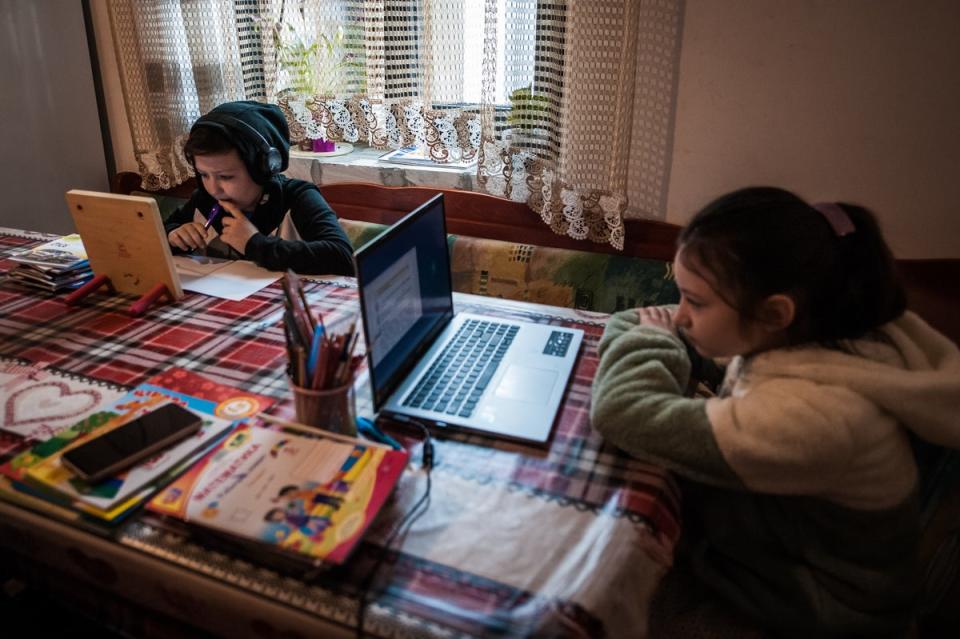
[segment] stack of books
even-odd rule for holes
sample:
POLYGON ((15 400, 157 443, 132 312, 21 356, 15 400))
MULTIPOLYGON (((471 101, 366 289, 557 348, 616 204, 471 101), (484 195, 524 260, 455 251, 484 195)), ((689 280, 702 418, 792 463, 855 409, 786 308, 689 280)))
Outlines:
POLYGON ((89 521, 110 525, 121 521, 137 507, 195 463, 255 411, 268 407, 274 402, 268 398, 223 386, 191 372, 174 368, 170 373, 153 378, 46 440, 35 444, 0 466, 0 492, 14 501, 60 515, 62 510, 75 512, 89 521), (90 439, 107 433, 171 401, 202 417, 202 426, 195 434, 162 450, 145 461, 96 483, 89 483, 71 472, 62 462, 63 454, 90 439), (186 394, 155 384, 162 379, 179 379, 183 387, 203 388, 203 396, 186 394))
POLYGON ((8 273, 11 280, 32 288, 53 292, 78 288, 92 278, 92 273, 84 246, 78 234, 73 234, 32 248, 23 253, 9 257, 18 265, 8 273))
MULTIPOLYGON (((187 370, 174 368, 153 377, 112 401, 105 401, 79 421, 54 433, 50 438, 28 444, 0 462, 0 495, 8 500, 100 532, 108 532, 146 504, 151 524, 178 533, 183 529, 198 540, 217 548, 244 553, 275 568, 302 570, 338 565, 346 561, 394 490, 410 459, 407 450, 294 424, 261 412, 274 405, 270 398, 226 386, 187 370), (201 429, 143 461, 93 484, 83 479, 62 462, 65 454, 86 442, 109 433, 169 403, 176 403, 203 419, 201 429)), ((24 415, 42 413, 43 404, 26 405, 24 415)))

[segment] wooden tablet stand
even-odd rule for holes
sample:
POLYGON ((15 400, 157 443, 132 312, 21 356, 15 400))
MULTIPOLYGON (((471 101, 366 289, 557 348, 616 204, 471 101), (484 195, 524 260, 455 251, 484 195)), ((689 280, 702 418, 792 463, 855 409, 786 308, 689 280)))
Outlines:
MULTIPOLYGON (((157 284, 134 302, 129 308, 128 313, 134 317, 139 317, 153 304, 164 297, 171 301, 175 299, 165 284, 161 282, 157 284)), ((117 292, 107 275, 97 275, 81 287, 67 296, 64 301, 69 306, 73 306, 100 288, 106 286, 111 293, 117 292)))
POLYGON ((149 198, 73 190, 67 192, 66 199, 76 227, 82 238, 94 275, 89 282, 65 298, 66 305, 72 306, 105 285, 111 293, 122 293, 140 296, 128 309, 131 316, 140 316, 163 296, 172 301, 182 299, 183 293, 155 200, 149 198))

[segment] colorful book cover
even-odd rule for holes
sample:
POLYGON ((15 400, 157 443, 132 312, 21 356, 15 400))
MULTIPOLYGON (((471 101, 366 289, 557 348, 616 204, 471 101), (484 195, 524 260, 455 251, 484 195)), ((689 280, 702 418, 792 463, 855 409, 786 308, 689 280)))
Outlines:
MULTIPOLYGON (((71 376, 49 368, 43 363, 34 364, 21 360, 0 358, 0 429, 22 439, 23 442, 45 440, 126 394, 126 390, 121 387, 71 376)), ((8 451, 2 450, 0 456, 8 451)))
POLYGON ((148 504, 148 509, 236 537, 270 544, 308 559, 340 565, 346 559, 392 491, 408 461, 408 453, 368 444, 359 440, 326 437, 321 433, 310 436, 244 424, 237 428, 203 459, 156 495, 148 504))
POLYGON ((11 261, 22 263, 31 264, 41 268, 57 271, 67 270, 87 263, 88 257, 86 251, 79 234, 71 234, 32 248, 25 252, 10 257, 11 261))
POLYGON ((453 160, 445 162, 440 162, 431 158, 427 148, 414 145, 397 149, 384 154, 379 157, 379 161, 406 165, 425 166, 462 169, 476 165, 477 160, 476 156, 468 160, 453 160))
MULTIPOLYGON (((103 481, 91 484, 77 477, 61 463, 62 455, 69 447, 52 455, 28 470, 26 480, 44 489, 59 493, 65 497, 92 506, 91 513, 106 518, 106 513, 144 488, 166 477, 185 460, 196 457, 197 453, 206 449, 234 425, 233 421, 205 414, 193 409, 203 420, 203 425, 195 434, 165 449, 146 461, 103 481)), ((154 410, 167 403, 177 403, 190 411, 192 402, 189 397, 173 399, 163 390, 147 390, 142 388, 137 391, 145 398, 161 398, 157 403, 150 402, 150 410, 154 410)), ((131 414, 122 410, 131 403, 127 401, 119 403, 114 417, 98 431, 102 434, 131 421, 131 414)), ((136 404, 132 409, 137 416, 146 412, 136 404)))
MULTIPOLYGON (((36 485, 45 485, 48 478, 41 469, 32 477, 33 485, 26 483, 28 472, 41 466, 47 460, 58 460, 60 454, 70 447, 77 445, 93 433, 115 428, 140 415, 150 411, 167 402, 176 401, 199 413, 212 416, 210 430, 222 434, 224 430, 223 425, 252 416, 270 406, 273 400, 214 382, 202 376, 183 369, 173 369, 148 380, 108 406, 100 409, 78 422, 57 432, 53 437, 32 446, 0 466, 0 473, 12 482, 17 489, 36 495, 36 485)), ((111 520, 151 494, 138 479, 145 475, 137 473, 134 478, 139 485, 128 484, 125 476, 119 484, 107 482, 104 490, 117 494, 89 494, 92 504, 86 500, 72 503, 82 510, 103 519, 111 520)), ((187 452, 187 463, 182 457, 164 465, 165 471, 155 473, 156 479, 152 484, 183 469, 184 465, 198 456, 187 452)), ((59 463, 43 468, 52 471, 59 468, 59 463)), ((83 490, 83 484, 70 487, 78 492, 83 490)), ((65 494, 59 494, 61 500, 68 500, 65 494)), ((217 436, 211 436, 207 444, 215 440, 217 436)), ((156 458, 146 463, 150 465, 156 462, 156 458)))

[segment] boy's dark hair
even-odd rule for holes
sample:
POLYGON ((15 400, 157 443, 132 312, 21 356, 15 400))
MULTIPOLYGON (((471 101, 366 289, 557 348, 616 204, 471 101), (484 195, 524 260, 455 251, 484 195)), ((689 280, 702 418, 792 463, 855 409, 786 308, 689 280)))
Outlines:
POLYGON ((852 233, 840 236, 824 215, 787 190, 770 187, 750 187, 727 194, 708 204, 681 232, 677 244, 683 251, 684 265, 706 279, 723 299, 745 318, 755 318, 761 302, 770 295, 781 293, 792 297, 797 307, 794 322, 786 329, 789 345, 811 342, 832 344, 840 340, 857 338, 902 314, 906 306, 906 297, 891 253, 872 214, 865 208, 849 204, 839 204, 856 228, 852 233))
POLYGON ((221 154, 235 149, 239 150, 236 144, 218 129, 207 127, 193 127, 184 146, 184 155, 191 164, 195 166, 195 156, 202 155, 221 154))

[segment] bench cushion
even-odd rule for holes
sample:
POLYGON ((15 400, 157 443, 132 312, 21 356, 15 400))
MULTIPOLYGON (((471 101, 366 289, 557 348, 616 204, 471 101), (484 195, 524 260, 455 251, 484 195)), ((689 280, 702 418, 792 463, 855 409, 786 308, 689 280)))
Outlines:
MULTIPOLYGON (((677 303, 679 296, 669 263, 659 260, 553 248, 463 236, 449 235, 448 239, 451 252, 451 274, 454 291, 601 312, 611 312, 637 306, 677 303)), ((354 247, 358 248, 375 237, 385 229, 384 225, 341 219, 341 223, 354 247)))

